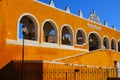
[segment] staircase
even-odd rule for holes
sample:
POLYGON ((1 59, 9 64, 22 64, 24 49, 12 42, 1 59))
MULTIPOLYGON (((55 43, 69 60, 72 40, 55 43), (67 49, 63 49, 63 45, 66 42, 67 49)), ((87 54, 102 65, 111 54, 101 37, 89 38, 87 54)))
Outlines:
POLYGON ((100 66, 110 67, 114 67, 114 61, 117 60, 115 59, 120 60, 120 57, 117 57, 120 55, 116 52, 111 50, 95 50, 95 51, 80 53, 81 54, 77 54, 70 56, 65 57, 54 59, 53 61, 61 62, 75 64, 83 64, 87 65, 100 66))

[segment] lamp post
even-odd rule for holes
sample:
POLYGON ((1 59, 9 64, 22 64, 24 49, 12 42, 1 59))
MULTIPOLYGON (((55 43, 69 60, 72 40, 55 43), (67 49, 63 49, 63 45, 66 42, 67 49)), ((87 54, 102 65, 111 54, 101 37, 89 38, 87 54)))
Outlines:
POLYGON ((22 80, 24 80, 24 42, 26 30, 26 28, 23 24, 22 29, 23 38, 22 51, 22 80))
POLYGON ((74 72, 74 80, 76 80, 76 73, 80 71, 81 70, 75 69, 74 72))
POLYGON ((66 80, 67 80, 67 71, 66 73, 66 80))

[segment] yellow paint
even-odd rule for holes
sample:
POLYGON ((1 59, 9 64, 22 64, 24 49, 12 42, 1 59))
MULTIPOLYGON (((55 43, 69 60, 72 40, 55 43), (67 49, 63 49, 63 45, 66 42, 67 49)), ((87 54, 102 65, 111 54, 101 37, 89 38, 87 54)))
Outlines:
POLYGON ((120 55, 117 51, 105 50, 101 50, 90 52, 81 51, 84 50, 82 49, 88 50, 88 37, 90 32, 95 32, 99 34, 101 39, 101 44, 104 37, 104 36, 108 36, 108 37, 110 41, 113 37, 116 41, 116 45, 120 38, 120 32, 112 29, 105 26, 89 20, 82 18, 76 16, 59 10, 55 8, 53 8, 48 5, 43 4, 32 0, 1 0, 0 3, 0 46, 0 69, 2 68, 12 60, 21 60, 22 48, 22 46, 17 44, 8 44, 7 41, 8 39, 18 41, 17 37, 18 33, 18 21, 21 15, 25 13, 28 13, 33 15, 37 18, 39 25, 39 39, 38 44, 42 44, 43 42, 43 34, 42 36, 43 30, 42 31, 43 22, 46 20, 52 20, 57 24, 58 28, 58 46, 61 46, 60 36, 61 32, 62 25, 67 24, 71 26, 73 30, 73 34, 74 38, 73 47, 75 49, 68 50, 70 49, 56 48, 52 48, 36 46, 31 46, 25 45, 25 60, 53 60, 66 57, 71 56, 78 54, 83 54, 84 52, 84 55, 71 58, 63 60, 60 60, 61 62, 77 64, 82 64, 95 66, 114 67, 114 61, 120 61, 120 55), (85 29, 84 30, 86 34, 86 44, 82 46, 80 46, 76 45, 75 41, 76 35, 76 30, 79 28, 85 29), (101 28, 101 30, 98 30, 94 28, 89 27, 88 24, 94 25, 95 26, 101 28))

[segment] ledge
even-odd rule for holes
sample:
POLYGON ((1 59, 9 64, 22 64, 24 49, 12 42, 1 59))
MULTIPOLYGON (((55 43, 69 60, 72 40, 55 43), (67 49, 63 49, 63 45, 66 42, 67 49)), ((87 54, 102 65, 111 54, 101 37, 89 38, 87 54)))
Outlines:
MULTIPOLYGON (((86 49, 74 48, 74 46, 64 45, 62 45, 58 46, 60 45, 56 43, 52 43, 44 42, 40 43, 37 41, 25 40, 24 43, 25 46, 32 46, 39 47, 52 48, 63 49, 72 50, 85 51, 86 52, 87 51, 88 53, 88 50, 86 49)), ((6 44, 19 45, 23 46, 21 45, 23 45, 23 40, 22 39, 16 40, 6 39, 6 44)))

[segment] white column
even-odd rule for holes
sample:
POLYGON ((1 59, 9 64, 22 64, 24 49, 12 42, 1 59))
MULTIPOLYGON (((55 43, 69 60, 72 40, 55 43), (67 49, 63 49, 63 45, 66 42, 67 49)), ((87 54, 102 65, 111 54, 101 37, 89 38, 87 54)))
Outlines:
POLYGON ((120 62, 117 62, 117 68, 118 78, 120 78, 120 62))

